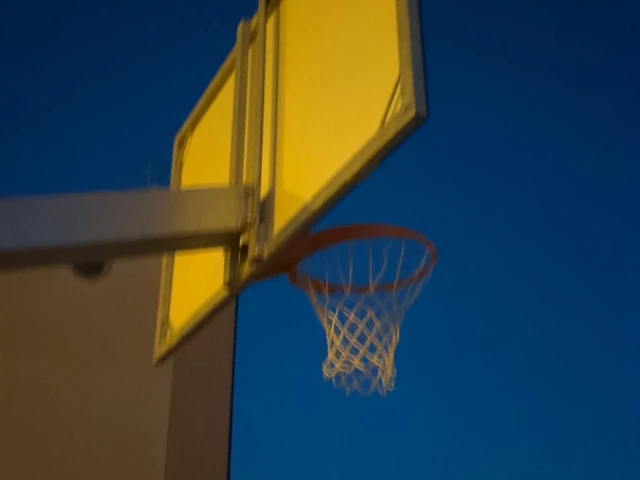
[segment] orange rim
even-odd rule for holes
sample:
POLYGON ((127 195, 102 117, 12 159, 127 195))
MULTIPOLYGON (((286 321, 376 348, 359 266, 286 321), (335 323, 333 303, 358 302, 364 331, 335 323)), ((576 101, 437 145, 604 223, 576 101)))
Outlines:
POLYGON ((365 293, 373 291, 393 291, 420 281, 430 274, 437 260, 437 251, 434 244, 422 234, 406 228, 381 224, 357 224, 333 228, 309 235, 297 241, 293 247, 284 268, 279 269, 281 273, 286 273, 291 283, 296 286, 305 290, 312 289, 318 292, 332 293, 345 290, 346 284, 329 283, 305 274, 299 270, 298 264, 308 257, 329 247, 345 242, 357 240, 377 238, 386 238, 411 240, 421 244, 429 255, 429 260, 427 264, 417 270, 411 275, 397 281, 378 284, 372 289, 371 285, 351 285, 349 291, 355 293, 365 293))

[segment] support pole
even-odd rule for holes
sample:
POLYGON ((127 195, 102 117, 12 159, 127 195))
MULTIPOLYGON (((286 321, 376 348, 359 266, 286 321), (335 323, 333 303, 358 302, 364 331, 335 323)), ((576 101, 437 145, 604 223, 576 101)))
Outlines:
POLYGON ((0 200, 0 270, 58 264, 77 264, 180 250, 232 245, 238 243, 241 234, 246 228, 246 205, 249 194, 247 187, 233 186, 228 188, 188 190, 145 190, 121 192, 74 194, 50 196, 19 197, 0 200))

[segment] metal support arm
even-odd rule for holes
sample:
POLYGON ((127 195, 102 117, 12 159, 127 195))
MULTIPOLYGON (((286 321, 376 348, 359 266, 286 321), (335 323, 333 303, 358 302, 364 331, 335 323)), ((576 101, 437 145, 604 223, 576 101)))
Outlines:
POLYGON ((190 190, 143 190, 122 192, 94 193, 0 199, 0 270, 56 264, 76 264, 84 262, 110 260, 115 258, 235 244, 247 226, 246 215, 248 192, 245 186, 190 190))

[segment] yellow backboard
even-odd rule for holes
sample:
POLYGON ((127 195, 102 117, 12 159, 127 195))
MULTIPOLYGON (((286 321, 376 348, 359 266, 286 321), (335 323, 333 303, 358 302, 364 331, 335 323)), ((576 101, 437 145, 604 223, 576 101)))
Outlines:
MULTIPOLYGON (((306 231, 333 205, 378 165, 396 145, 426 118, 426 113, 418 0, 375 0, 328 0, 322 1, 271 0, 265 9, 264 104, 262 119, 261 212, 260 218, 265 262, 245 266, 238 283, 232 288, 225 286, 225 250, 221 248, 188 251, 166 256, 164 262, 155 349, 155 360, 162 358, 183 341, 189 333, 223 306, 301 233, 306 231)), ((239 108, 236 77, 247 71, 238 61, 237 43, 176 137, 173 156, 171 188, 186 189, 229 185, 233 180, 231 159, 234 155, 234 108, 239 108)), ((259 20, 257 16, 251 21, 248 39, 248 58, 247 88, 249 92, 259 79, 253 66, 259 20)), ((254 99, 251 93, 242 99, 251 113, 254 99)), ((245 161, 243 177, 247 176, 246 148, 241 154, 245 161)), ((252 133, 244 133, 245 143, 250 143, 252 133)))

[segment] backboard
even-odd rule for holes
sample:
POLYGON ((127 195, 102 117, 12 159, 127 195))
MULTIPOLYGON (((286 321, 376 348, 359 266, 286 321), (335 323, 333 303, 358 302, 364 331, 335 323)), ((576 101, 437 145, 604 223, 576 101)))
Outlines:
MULTIPOLYGON (((260 204, 256 238, 260 238, 258 261, 246 260, 232 285, 225 281, 231 253, 222 247, 167 254, 164 258, 154 357, 159 361, 273 263, 330 208, 369 173, 426 118, 426 107, 418 0, 377 0, 374 7, 370 0, 331 0, 312 2, 263 0, 257 16, 239 27, 238 41, 177 135, 174 143, 171 189, 193 189, 258 181, 260 204)), ((212 209, 225 207, 213 204, 212 209)))

